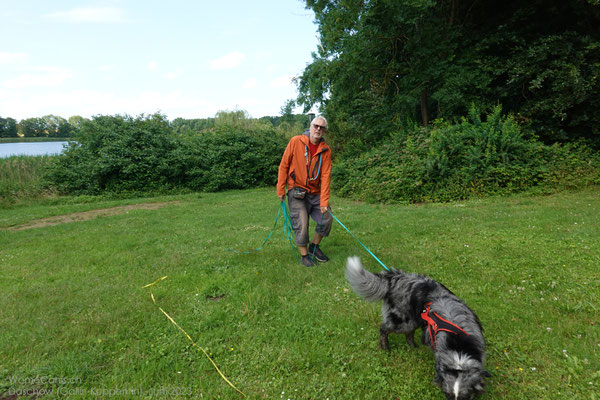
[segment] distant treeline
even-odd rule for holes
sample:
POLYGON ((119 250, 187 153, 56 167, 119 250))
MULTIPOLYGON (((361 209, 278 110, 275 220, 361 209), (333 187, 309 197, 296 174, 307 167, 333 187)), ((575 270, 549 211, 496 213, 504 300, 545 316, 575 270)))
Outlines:
MULTIPOLYGON (((0 138, 70 138, 78 135, 84 122, 91 120, 78 116, 72 116, 68 120, 62 117, 53 115, 48 115, 41 117, 23 119, 19 122, 11 117, 5 118, 0 116, 0 138)), ((177 118, 169 123, 175 133, 190 133, 213 129, 217 126, 227 124, 247 124, 257 122, 275 127, 286 125, 308 128, 310 119, 308 115, 296 115, 286 112, 281 116, 266 116, 253 120, 246 111, 240 110, 233 111, 219 111, 215 117, 192 119, 177 118)))
POLYGON ((170 122, 170 126, 175 133, 191 133, 214 129, 218 126, 229 125, 248 127, 256 125, 263 125, 275 127, 290 126, 294 126, 301 129, 308 129, 310 122, 310 117, 305 114, 291 114, 291 112, 283 112, 283 116, 266 116, 256 119, 251 118, 245 110, 237 110, 233 111, 219 111, 214 118, 205 118, 191 119, 177 118, 170 122))

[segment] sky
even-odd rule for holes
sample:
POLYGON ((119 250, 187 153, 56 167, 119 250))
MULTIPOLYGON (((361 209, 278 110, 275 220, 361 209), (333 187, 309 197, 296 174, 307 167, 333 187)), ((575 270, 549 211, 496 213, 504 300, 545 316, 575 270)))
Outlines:
POLYGON ((137 115, 159 112, 171 120, 178 118, 208 118, 220 111, 245 110, 254 118, 279 115, 286 100, 297 98, 297 88, 292 79, 299 76, 312 59, 311 53, 317 50, 318 40, 314 15, 301 0, 95 0, 0 0, 0 117, 19 120, 52 114, 66 118, 77 115, 87 118, 97 115, 137 115))

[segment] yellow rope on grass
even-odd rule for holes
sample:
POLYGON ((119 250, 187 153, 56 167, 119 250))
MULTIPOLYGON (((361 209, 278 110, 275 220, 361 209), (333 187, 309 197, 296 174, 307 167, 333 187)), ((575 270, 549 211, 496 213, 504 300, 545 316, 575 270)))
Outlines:
MULTIPOLYGON (((202 347, 198 346, 186 331, 168 314, 157 304, 151 289, 150 290, 150 295, 153 302, 163 314, 167 317, 169 321, 179 329, 179 331, 183 333, 192 344, 193 347, 200 349, 212 364, 223 380, 225 380, 228 384, 231 387, 245 397, 246 395, 231 383, 224 375, 221 371, 216 364, 202 347)), ((153 282, 142 287, 142 288, 146 288, 151 287, 155 285, 159 282, 167 278, 167 275, 158 279, 153 282)))

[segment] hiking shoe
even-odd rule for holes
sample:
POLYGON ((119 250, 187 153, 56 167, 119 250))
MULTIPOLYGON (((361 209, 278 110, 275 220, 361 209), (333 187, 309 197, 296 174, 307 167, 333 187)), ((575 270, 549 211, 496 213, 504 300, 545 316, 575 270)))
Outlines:
POLYGON ((312 243, 308 246, 308 250, 309 254, 314 256, 314 260, 315 259, 320 262, 325 262, 329 261, 329 259, 321 250, 319 246, 312 243))
POLYGON ((314 261, 311 259, 310 255, 304 255, 301 260, 302 264, 307 267, 314 267, 315 265, 314 261))

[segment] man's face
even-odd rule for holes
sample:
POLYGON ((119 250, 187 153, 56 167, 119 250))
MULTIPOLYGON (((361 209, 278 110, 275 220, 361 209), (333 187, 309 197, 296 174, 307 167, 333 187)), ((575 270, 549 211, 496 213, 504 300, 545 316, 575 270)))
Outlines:
POLYGON ((321 119, 315 119, 311 124, 310 128, 310 132, 311 138, 316 139, 314 140, 319 141, 322 137, 327 129, 323 120, 321 119))

